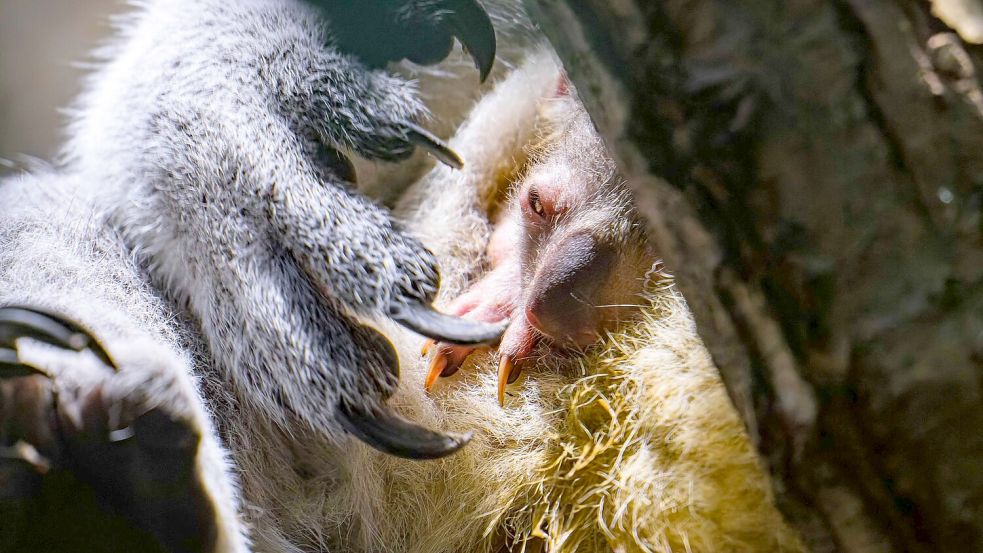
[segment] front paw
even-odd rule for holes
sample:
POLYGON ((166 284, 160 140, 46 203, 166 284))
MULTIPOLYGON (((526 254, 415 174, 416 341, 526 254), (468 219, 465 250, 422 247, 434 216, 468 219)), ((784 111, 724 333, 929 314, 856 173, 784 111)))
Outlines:
POLYGON ((193 415, 192 396, 176 382, 174 373, 154 368, 159 359, 139 367, 118 368, 97 341, 75 324, 54 315, 28 308, 0 308, 0 513, 9 524, 0 540, 1 549, 19 551, 213 551, 217 534, 216 512, 196 470, 201 431, 193 415), (53 345, 33 353, 53 362, 42 368, 27 363, 17 347, 21 337, 53 345), (74 351, 89 351, 95 356, 78 355, 74 351))
MULTIPOLYGON (((497 325, 510 324, 517 300, 518 288, 507 286, 509 280, 507 277, 508 267, 500 267, 487 275, 475 284, 448 306, 448 313, 468 320, 497 325)), ((429 340, 424 345, 422 353, 425 357, 433 352, 424 386, 429 392, 439 377, 449 377, 456 373, 470 355, 479 349, 479 347, 449 343, 445 341, 429 340)))
POLYGON ((415 85, 381 71, 388 62, 406 58, 419 63, 435 63, 447 57, 456 36, 473 55, 483 81, 492 67, 495 51, 495 35, 487 14, 475 0, 419 0, 396 2, 389 0, 364 0, 357 2, 336 2, 324 0, 310 0, 327 19, 330 30, 330 46, 312 59, 298 60, 296 71, 303 74, 304 86, 295 89, 303 93, 309 90, 312 96, 316 129, 334 146, 348 149, 366 158, 393 161, 403 159, 420 147, 440 161, 454 168, 462 167, 462 160, 440 140, 421 126, 427 111, 418 99, 415 85))
POLYGON ((263 316, 243 326, 247 334, 221 337, 218 341, 242 340, 258 346, 257 356, 243 363, 247 368, 232 371, 232 380, 240 389, 240 396, 268 413, 276 423, 288 426, 298 423, 325 433, 332 441, 341 438, 343 429, 379 451, 411 459, 432 459, 452 454, 468 442, 469 436, 436 432, 404 419, 387 404, 398 385, 399 374, 398 356, 389 340, 373 328, 363 325, 307 294, 311 289, 303 282, 290 282, 282 287, 261 286, 264 304, 250 307, 248 312, 263 316))
MULTIPOLYGON (((517 308, 521 299, 521 280, 517 275, 518 266, 515 260, 506 260, 476 283, 466 292, 451 303, 449 309, 452 314, 474 321, 504 325, 504 332, 498 345, 499 369, 498 401, 503 406, 506 386, 518 378, 523 367, 532 360, 531 354, 543 336, 530 324, 524 312, 517 308)), ((457 372, 467 359, 478 348, 439 341, 428 341, 423 348, 423 355, 433 354, 424 386, 429 391, 438 378, 450 376, 457 372)))

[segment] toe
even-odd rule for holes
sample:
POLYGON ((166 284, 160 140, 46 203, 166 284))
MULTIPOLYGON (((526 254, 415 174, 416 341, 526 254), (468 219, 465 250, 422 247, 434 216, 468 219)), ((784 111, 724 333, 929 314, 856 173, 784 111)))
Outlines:
POLYGON ((434 355, 429 364, 428 370, 424 386, 427 391, 430 391, 432 387, 439 377, 449 377, 456 373, 464 363, 468 357, 476 348, 455 345, 443 343, 438 343, 432 346, 436 348, 434 355))
POLYGON ((524 317, 515 318, 504 333, 499 350, 500 361, 498 379, 498 397, 500 405, 504 406, 504 396, 507 385, 514 383, 519 377, 524 366, 531 360, 530 356, 542 337, 537 332, 524 317))

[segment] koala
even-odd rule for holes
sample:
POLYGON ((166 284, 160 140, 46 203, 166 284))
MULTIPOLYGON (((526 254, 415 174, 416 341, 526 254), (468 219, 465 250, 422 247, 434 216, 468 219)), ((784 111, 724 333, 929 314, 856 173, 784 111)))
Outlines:
MULTIPOLYGON (((472 0, 344 3, 291 0, 152 0, 119 19, 117 37, 97 53, 101 61, 73 109, 67 142, 57 163, 5 179, 0 186, 0 425, 3 450, 0 486, 19 500, 0 505, 6 522, 0 541, 1 550, 86 550, 113 523, 80 522, 80 541, 36 529, 52 521, 31 515, 24 498, 37 498, 58 474, 94 492, 94 503, 141 529, 134 537, 169 551, 251 551, 249 536, 265 530, 247 529, 233 462, 226 447, 242 429, 288 436, 310 435, 342 453, 351 435, 386 453, 418 459, 444 457, 468 443, 468 435, 433 431, 403 418, 387 404, 399 381, 399 358, 380 328, 392 322, 445 343, 478 344, 497 341, 504 327, 443 315, 430 307, 440 283, 434 257, 377 203, 360 194, 357 165, 402 161, 419 148, 455 169, 466 163, 423 124, 429 115, 444 122, 444 135, 464 114, 427 108, 464 79, 459 56, 444 73, 421 66, 442 59, 456 38, 474 59, 473 82, 448 105, 462 106, 482 93, 476 83, 491 72, 496 49, 493 21, 523 20, 504 31, 519 36, 531 30, 518 5, 502 1, 486 11, 472 0), (413 75, 434 83, 430 98, 414 84, 413 75), (399 76, 378 67, 402 59, 399 76), (374 49, 384 35, 393 48, 374 49)), ((409 173, 378 171, 374 179, 406 187, 409 173)))
MULTIPOLYGON (((480 85, 486 53, 446 11, 457 6, 472 32, 485 21, 467 2, 300 2, 296 0, 153 0, 126 18, 78 104, 63 159, 0 182, 0 551, 308 552, 323 551, 803 551, 771 501, 770 486, 682 299, 658 265, 634 280, 650 254, 622 224, 634 222, 609 158, 580 106, 555 97, 559 69, 516 4, 493 0, 482 4, 496 31, 496 63, 480 85), (442 351, 498 334, 503 317, 546 354, 502 370, 492 353, 474 352, 460 370, 427 393, 428 359, 419 355, 425 329, 442 351), (503 294, 481 296, 508 310, 466 310, 470 326, 427 310, 435 283, 432 259, 440 260, 439 307, 486 286, 497 270, 508 267, 503 294), (599 204, 579 204, 601 240, 566 259, 557 257, 584 229, 568 218, 534 219, 596 190, 599 204), (579 274, 594 266, 615 292, 639 298, 599 296, 579 274), (418 34, 397 49, 373 49, 372 33, 418 34), (561 343, 585 344, 596 332, 608 335, 579 356, 552 355, 561 343), (448 35, 455 35, 479 61, 455 51, 438 66, 423 65, 445 53, 448 35), (565 191, 532 185, 583 173, 565 191), (587 294, 592 308, 581 312, 562 293, 587 294), (544 223, 538 234, 526 236, 512 226, 544 223), (359 192, 394 207, 395 220, 359 192), (526 374, 496 400, 518 367, 526 374), (431 150, 442 164, 410 149, 431 150)), ((515 354, 503 339, 498 353, 515 354)))

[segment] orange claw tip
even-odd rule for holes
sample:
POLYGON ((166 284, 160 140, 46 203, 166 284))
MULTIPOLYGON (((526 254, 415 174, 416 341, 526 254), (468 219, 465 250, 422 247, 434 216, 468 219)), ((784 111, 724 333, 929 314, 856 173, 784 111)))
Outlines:
POLYGON ((427 339, 423 344, 421 351, 421 357, 424 357, 428 355, 432 347, 436 344, 435 340, 431 339, 427 339))
POLYGON ((514 367, 514 363, 511 357, 507 355, 503 355, 500 361, 498 375, 498 399, 500 406, 504 407, 504 399, 505 389, 508 383, 514 367))
POLYGON ((424 385, 425 389, 428 393, 448 363, 447 357, 442 355, 437 355, 431 361, 424 385))

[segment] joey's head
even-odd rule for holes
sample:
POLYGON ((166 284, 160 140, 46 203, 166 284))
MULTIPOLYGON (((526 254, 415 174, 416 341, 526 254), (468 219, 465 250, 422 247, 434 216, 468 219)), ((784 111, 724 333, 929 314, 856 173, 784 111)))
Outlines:
MULTIPOLYGON (((504 387, 516 379, 541 342, 554 351, 580 350, 595 343, 620 324, 638 314, 646 275, 657 259, 649 243, 627 187, 582 105, 562 86, 544 109, 545 130, 538 151, 534 151, 525 175, 512 191, 505 219, 489 243, 488 257, 495 270, 474 288, 491 291, 493 308, 475 308, 487 318, 506 313, 509 321, 499 347, 499 403, 504 403, 504 387)), ((431 385, 437 374, 452 374, 462 355, 449 355, 446 362, 437 357, 425 384, 431 385)), ((467 308, 476 292, 463 296, 461 307, 467 308)))
POLYGON ((515 317, 525 317, 529 325, 558 345, 584 347, 596 342, 603 334, 636 312, 645 275, 655 258, 633 205, 631 195, 585 111, 572 97, 563 96, 554 100, 547 110, 554 128, 542 155, 531 167, 514 192, 512 207, 519 222, 518 251, 523 292, 515 317))
MULTIPOLYGON (((499 403, 503 403, 506 384, 513 382, 538 352, 579 351, 597 342, 620 323, 639 315, 645 279, 657 258, 650 245, 628 189, 585 110, 562 79, 554 97, 547 100, 542 112, 539 139, 532 149, 522 177, 513 187, 488 245, 487 257, 491 270, 448 306, 452 314, 489 323, 507 323, 499 345, 499 403)), ((442 343, 435 349, 424 385, 429 390, 440 376, 454 375, 474 348, 442 343)), ((424 351, 429 352, 433 344, 426 345, 424 351)))

